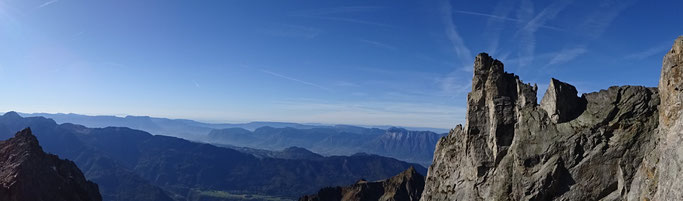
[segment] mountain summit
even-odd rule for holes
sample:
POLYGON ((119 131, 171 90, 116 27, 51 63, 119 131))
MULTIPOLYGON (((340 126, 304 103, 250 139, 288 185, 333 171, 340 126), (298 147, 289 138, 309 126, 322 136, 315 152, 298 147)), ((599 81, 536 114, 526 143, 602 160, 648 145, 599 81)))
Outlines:
POLYGON ((0 200, 7 201, 40 201, 44 200, 57 201, 101 201, 102 199, 96 184, 86 180, 82 173, 73 162, 59 159, 56 155, 48 154, 44 152, 39 144, 37 138, 32 134, 31 129, 27 128, 17 133, 14 137, 0 143, 0 200))
POLYGON ((433 163, 429 169, 421 201, 467 200, 683 200, 682 170, 683 152, 683 117, 682 112, 683 96, 683 37, 679 37, 670 51, 664 58, 659 88, 650 88, 638 86, 613 86, 608 89, 578 96, 575 87, 553 78, 539 105, 536 98, 537 87, 523 83, 518 76, 504 71, 503 63, 482 52, 475 58, 472 91, 468 94, 466 126, 459 125, 437 143, 433 163))

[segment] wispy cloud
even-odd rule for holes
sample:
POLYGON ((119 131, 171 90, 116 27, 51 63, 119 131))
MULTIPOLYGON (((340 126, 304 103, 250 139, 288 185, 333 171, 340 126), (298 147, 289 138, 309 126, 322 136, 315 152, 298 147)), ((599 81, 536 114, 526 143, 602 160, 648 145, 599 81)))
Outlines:
POLYGON ((669 50, 671 46, 669 41, 666 42, 668 43, 664 43, 647 49, 642 51, 633 53, 625 56, 624 59, 631 60, 640 60, 648 58, 655 55, 662 55, 669 50))
POLYGON ((281 74, 266 70, 261 69, 260 71, 267 74, 277 77, 292 81, 302 84, 314 87, 327 91, 332 91, 332 90, 326 87, 313 83, 305 81, 291 77, 287 76, 281 74))
POLYGON ((573 1, 571 0, 559 0, 561 1, 556 1, 552 3, 552 4, 545 8, 531 20, 527 22, 525 26, 521 29, 524 31, 531 32, 535 32, 541 27, 548 21, 553 19, 573 1))
POLYGON ((595 6, 596 9, 591 13, 587 15, 583 23, 579 25, 577 29, 579 34, 583 34, 589 37, 589 39, 595 39, 601 36, 604 31, 611 25, 612 21, 617 18, 622 11, 629 7, 633 5, 638 0, 621 0, 617 1, 613 0, 603 0, 601 1, 595 1, 596 5, 595 6))
MULTIPOLYGON (((519 66, 525 66, 529 64, 533 61, 534 57, 535 39, 534 33, 529 30, 524 30, 524 32, 517 32, 514 37, 519 37, 518 44, 517 58, 519 58, 518 63, 519 66)), ((521 27, 525 26, 528 22, 532 20, 534 15, 534 3, 530 0, 522 0, 519 8, 516 13, 518 19, 522 20, 517 24, 521 27)))
MULTIPOLYGON (((507 21, 516 22, 529 23, 526 21, 524 21, 520 19, 515 18, 507 17, 507 15, 496 15, 477 12, 471 11, 459 10, 455 10, 454 13, 455 13, 478 16, 485 17, 495 20, 500 20, 507 21)), ((545 25, 541 25, 538 27, 551 30, 560 31, 564 31, 564 29, 558 27, 545 25)), ((495 11, 492 13, 501 13, 501 11, 495 11)), ((501 8, 510 8, 505 6, 501 6, 501 8)), ((504 1, 500 3, 511 2, 509 1, 504 1)), ((504 13, 508 13, 510 12, 506 12, 504 13)))
POLYGON ((60 1, 58 0, 52 0, 48 1, 38 6, 40 8, 42 8, 58 2, 60 1))
POLYGON ((571 3, 571 0, 562 0, 553 2, 539 13, 529 20, 529 16, 533 16, 533 2, 527 0, 523 0, 519 9, 518 12, 519 19, 526 22, 522 26, 520 30, 514 35, 520 37, 520 47, 519 56, 522 58, 529 58, 525 60, 520 60, 519 66, 526 66, 533 62, 534 58, 536 43, 535 33, 539 28, 543 26, 549 21, 553 19, 571 3))
POLYGON ((465 76, 461 73, 456 72, 452 72, 448 74, 437 79, 437 81, 442 89, 443 93, 450 97, 454 97, 461 96, 469 92, 471 87, 471 83, 469 79, 466 78, 470 76, 465 76))
MULTIPOLYGON (((564 48, 557 53, 549 62, 546 66, 550 66, 568 62, 587 52, 587 47, 590 42, 599 38, 623 10, 634 4, 637 0, 622 0, 620 1, 606 0, 595 1, 596 5, 594 10, 588 14, 586 16, 582 23, 579 24, 575 30, 577 30, 579 34, 587 36, 583 40, 573 41, 569 45, 573 48, 564 48)), ((645 54, 655 54, 657 50, 648 50, 652 52, 643 52, 639 55, 631 55, 634 57, 648 56, 645 54)))
MULTIPOLYGON (((500 60, 501 61, 504 63, 518 63, 521 61, 525 60, 529 60, 531 58, 519 57, 509 58, 509 55, 507 54, 503 55, 500 60)), ((539 53, 534 55, 533 57, 540 60, 549 60, 556 56, 559 52, 550 52, 546 53, 539 53)))
POLYGON ((587 52, 586 48, 582 46, 578 47, 564 49, 559 52, 549 61, 548 65, 555 65, 565 63, 570 61, 583 54, 587 52))
POLYGON ((471 51, 466 45, 462 37, 457 30, 457 27, 453 19, 453 15, 452 6, 449 1, 441 1, 441 8, 440 12, 443 23, 444 23, 445 33, 450 42, 453 49, 456 55, 457 60, 454 66, 454 70, 447 74, 436 77, 435 81, 441 89, 441 93, 447 97, 453 98, 465 95, 470 87, 470 81, 466 78, 471 76, 471 62, 473 58, 471 51))
POLYGON ((467 11, 456 11, 457 13, 471 15, 487 17, 488 18, 486 26, 485 33, 486 38, 489 39, 489 46, 487 51, 492 55, 496 55, 498 51, 501 35, 506 24, 505 21, 514 21, 520 19, 515 19, 507 17, 512 11, 515 1, 500 1, 495 7, 493 13, 498 14, 496 15, 489 14, 467 11))
POLYGON ((199 83, 195 80, 192 80, 192 81, 196 88, 200 88, 200 87, 199 83))
POLYGON ((397 51, 395 50, 399 49, 394 46, 384 43, 376 41, 361 39, 359 41, 364 43, 369 44, 376 47, 393 51, 397 51))
POLYGON ((449 1, 442 1, 441 12, 441 17, 443 21, 445 28, 446 35, 451 43, 452 47, 460 61, 465 63, 469 61, 473 58, 471 53, 469 49, 465 44, 463 39, 459 33, 458 34, 457 28, 453 19, 452 7, 449 1))

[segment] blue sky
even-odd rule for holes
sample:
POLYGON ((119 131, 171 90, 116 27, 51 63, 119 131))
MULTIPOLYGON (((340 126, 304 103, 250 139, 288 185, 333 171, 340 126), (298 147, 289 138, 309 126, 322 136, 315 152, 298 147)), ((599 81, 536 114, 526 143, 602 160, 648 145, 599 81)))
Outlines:
POLYGON ((0 91, 4 94, 0 101, 0 111, 7 111, 122 115, 126 114, 191 119, 213 122, 274 121, 437 127, 450 128, 464 121, 466 96, 470 86, 474 56, 480 52, 487 52, 505 63, 507 71, 518 74, 524 82, 539 83, 539 94, 543 93, 551 77, 572 83, 582 92, 589 92, 615 85, 657 86, 662 57, 678 35, 683 34, 683 1, 606 0, 506 1, 254 1, 98 0, 0 0, 0 91))

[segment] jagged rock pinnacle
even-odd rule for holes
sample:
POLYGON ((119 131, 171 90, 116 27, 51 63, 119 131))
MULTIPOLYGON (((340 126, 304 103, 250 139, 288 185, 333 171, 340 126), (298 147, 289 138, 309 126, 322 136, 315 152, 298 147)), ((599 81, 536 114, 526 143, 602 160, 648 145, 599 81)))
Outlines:
POLYGON ((4 141, 0 141, 0 200, 9 201, 43 200, 60 201, 102 201, 97 185, 86 180, 82 173, 73 162, 59 159, 57 156, 45 153, 40 146, 37 139, 29 128, 27 128, 17 133, 14 137, 4 141))
POLYGON ((585 102, 580 98, 576 96, 578 92, 575 87, 567 83, 562 82, 556 79, 552 78, 548 88, 543 97, 539 106, 546 111, 553 122, 558 123, 565 122, 578 116, 585 108, 585 102))
POLYGON ((421 201, 472 200, 476 201, 487 200, 617 200, 625 198, 639 162, 652 150, 657 126, 657 106, 660 100, 656 89, 636 86, 612 87, 607 90, 585 94, 580 99, 574 86, 553 79, 540 105, 536 104, 537 87, 522 82, 519 77, 504 71, 503 63, 492 58, 483 52, 475 58, 471 92, 468 94, 466 123, 464 127, 458 126, 438 142, 432 164, 429 169, 421 201))

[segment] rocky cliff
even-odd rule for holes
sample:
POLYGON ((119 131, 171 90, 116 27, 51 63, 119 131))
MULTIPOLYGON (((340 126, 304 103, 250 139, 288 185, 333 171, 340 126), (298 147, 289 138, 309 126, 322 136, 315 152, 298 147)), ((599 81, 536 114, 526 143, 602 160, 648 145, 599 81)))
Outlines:
POLYGON ((636 86, 621 86, 577 96, 577 90, 569 84, 552 79, 539 105, 536 98, 537 87, 522 82, 517 75, 505 72, 503 63, 482 52, 475 58, 472 91, 468 94, 467 118, 464 126, 459 125, 437 143, 434 159, 427 176, 425 189, 422 197, 422 201, 444 200, 683 200, 683 149, 683 120, 680 114, 683 97, 683 37, 679 37, 670 52, 665 56, 659 88, 651 88, 636 86))
POLYGON ((657 143, 655 149, 645 158, 637 171, 634 181, 631 185, 631 190, 628 194, 628 200, 683 200, 683 165, 683 147, 680 146, 683 142, 683 117, 681 113, 683 101, 683 61, 683 36, 681 36, 675 42, 672 48, 666 55, 663 60, 663 64, 658 88, 661 95, 661 104, 659 107, 659 125, 656 136, 657 143))
POLYGON ((17 133, 14 137, 0 143, 0 200, 9 201, 101 201, 102 199, 98 190, 98 186, 91 182, 87 181, 81 172, 73 162, 59 159, 57 156, 45 153, 40 146, 36 138, 28 128, 17 133))
POLYGON ((413 167, 395 176, 385 180, 373 182, 362 180, 348 187, 330 187, 321 189, 318 194, 305 196, 299 199, 299 201, 416 201, 420 199, 424 184, 424 177, 418 173, 413 167))

